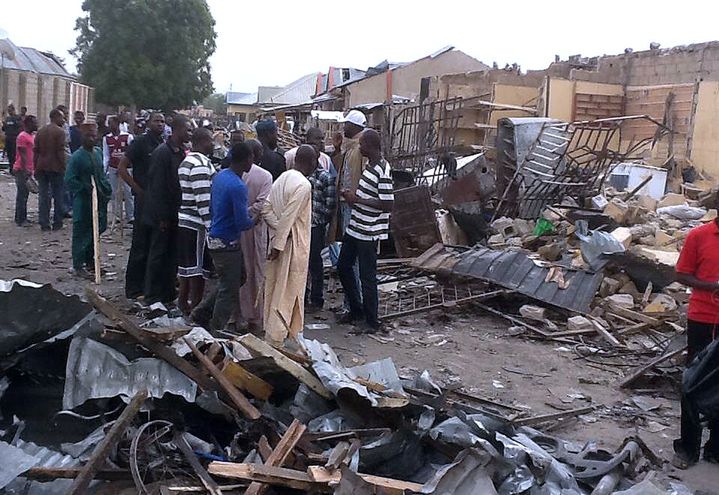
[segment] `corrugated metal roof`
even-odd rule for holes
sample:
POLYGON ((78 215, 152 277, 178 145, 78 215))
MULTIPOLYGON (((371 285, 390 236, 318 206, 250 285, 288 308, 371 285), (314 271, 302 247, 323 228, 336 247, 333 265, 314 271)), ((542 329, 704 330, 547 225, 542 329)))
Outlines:
POLYGON ((312 97, 315 93, 318 73, 315 72, 304 76, 286 86, 280 91, 272 96, 268 99, 261 102, 265 103, 281 104, 294 105, 312 102, 312 97))
POLYGON ((227 104, 244 105, 253 105, 257 103, 258 93, 231 92, 227 92, 225 98, 227 104))
POLYGON ((18 47, 8 39, 0 39, 0 51, 2 54, 2 66, 5 68, 26 71, 75 79, 63 66, 55 56, 49 53, 42 52, 34 48, 24 47, 18 47))
POLYGON ((461 252, 440 245, 432 248, 415 260, 414 267, 431 271, 441 271, 448 272, 452 275, 474 278, 493 283, 555 306, 580 313, 588 312, 603 277, 602 272, 594 273, 562 267, 567 288, 561 290, 556 282, 545 282, 551 267, 538 265, 526 252, 518 250, 496 250, 480 247, 461 252))

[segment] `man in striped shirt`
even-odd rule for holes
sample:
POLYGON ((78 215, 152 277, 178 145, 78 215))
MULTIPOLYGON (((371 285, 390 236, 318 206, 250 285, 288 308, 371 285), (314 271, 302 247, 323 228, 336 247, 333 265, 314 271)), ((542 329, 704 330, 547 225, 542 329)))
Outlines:
POLYGON ((180 164, 178 174, 181 191, 181 204, 178 216, 178 267, 179 287, 178 306, 183 313, 187 315, 199 304, 203 297, 205 280, 210 274, 210 257, 207 251, 206 233, 210 226, 210 199, 211 182, 215 172, 209 156, 214 150, 213 134, 205 128, 199 128, 192 133, 192 150, 180 164))
POLYGON ((350 221, 345 233, 337 267, 338 274, 350 306, 350 312, 338 320, 339 323, 351 323, 364 318, 367 333, 374 333, 381 330, 378 318, 378 296, 376 270, 377 265, 378 243, 388 238, 390 213, 393 207, 394 197, 390 165, 382 156, 380 135, 373 129, 364 130, 359 139, 361 154, 369 160, 363 171, 356 192, 344 188, 340 193, 351 209, 350 221), (353 271, 355 260, 359 262, 361 296, 353 271))

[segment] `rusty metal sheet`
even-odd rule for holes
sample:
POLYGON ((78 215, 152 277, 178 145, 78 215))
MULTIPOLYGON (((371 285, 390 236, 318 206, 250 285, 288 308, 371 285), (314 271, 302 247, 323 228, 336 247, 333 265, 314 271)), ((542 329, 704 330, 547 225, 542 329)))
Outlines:
POLYGON ((411 258, 419 255, 441 240, 435 214, 428 187, 423 185, 410 187, 394 191, 394 207, 390 220, 390 227, 398 256, 405 258, 411 258))
POLYGON ((601 272, 595 273, 564 268, 564 278, 568 285, 566 289, 560 289, 555 282, 544 282, 549 272, 549 267, 539 266, 525 252, 517 250, 494 250, 482 247, 464 251, 439 245, 434 247, 416 259, 413 264, 416 268, 434 272, 448 271, 452 276, 474 278, 495 284, 557 307, 580 313, 588 312, 603 277, 601 272))

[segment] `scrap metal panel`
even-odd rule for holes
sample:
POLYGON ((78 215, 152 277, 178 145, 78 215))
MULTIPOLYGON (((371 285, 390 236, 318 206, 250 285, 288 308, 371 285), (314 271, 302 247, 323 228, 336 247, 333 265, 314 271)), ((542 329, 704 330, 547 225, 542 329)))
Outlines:
POLYGON ((418 256, 441 240, 428 186, 414 186, 394 191, 394 208, 390 220, 390 225, 397 253, 400 257, 407 258, 418 256))

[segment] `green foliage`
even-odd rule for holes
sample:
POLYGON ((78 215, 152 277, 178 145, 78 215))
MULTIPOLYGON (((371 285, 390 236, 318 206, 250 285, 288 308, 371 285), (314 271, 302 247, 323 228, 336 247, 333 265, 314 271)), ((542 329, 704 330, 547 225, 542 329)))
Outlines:
POLYGON ((95 87, 97 101, 111 105, 135 105, 140 108, 160 108, 164 110, 174 110, 187 107, 211 94, 213 88, 208 60, 215 49, 215 23, 205 0, 84 0, 82 8, 86 15, 77 19, 75 28, 79 33, 74 53, 79 59, 78 68, 82 82, 95 87))
POLYGON ((227 106, 225 102, 225 95, 221 93, 215 93, 206 97, 202 102, 202 104, 205 108, 213 110, 216 115, 225 115, 227 110, 227 106))

